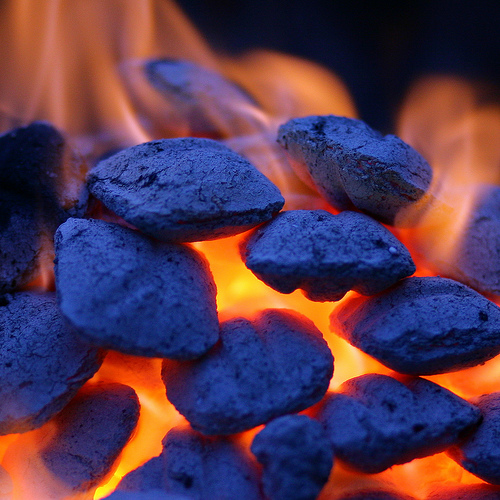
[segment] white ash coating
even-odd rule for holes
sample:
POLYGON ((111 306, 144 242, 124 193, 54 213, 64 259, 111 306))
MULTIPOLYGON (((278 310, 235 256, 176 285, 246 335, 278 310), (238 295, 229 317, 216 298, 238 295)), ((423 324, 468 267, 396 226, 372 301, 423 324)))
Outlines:
POLYGON ((460 283, 440 277, 412 277, 403 280, 387 291, 369 298, 357 297, 348 299, 331 314, 331 330, 358 348, 394 370, 411 375, 429 375, 449 372, 481 364, 500 353, 500 308, 477 292, 460 283))
POLYGON ((73 399, 55 418, 56 432, 42 437, 39 452, 44 464, 53 475, 73 492, 87 492, 98 485, 111 471, 122 450, 131 437, 139 419, 140 405, 135 391, 130 387, 122 384, 101 382, 83 387, 73 399))
POLYGON ((58 307, 55 295, 50 293, 40 294, 29 292, 21 292, 0 297, 0 375, 2 382, 0 386, 0 435, 24 432, 40 427, 64 407, 79 389, 98 369, 102 360, 102 353, 97 349, 83 342, 65 320, 58 307))
POLYGON ((304 415, 286 415, 272 421, 261 431, 255 437, 251 446, 251 450, 263 467, 262 479, 264 492, 268 498, 275 500, 297 500, 316 499, 329 477, 333 464, 333 450, 325 431, 320 423, 304 415))
POLYGON ((102 161, 93 169, 88 177, 88 185, 91 193, 122 218, 142 231, 161 240, 180 241, 184 242, 219 238, 240 233, 272 218, 284 206, 284 201, 277 187, 244 158, 218 142, 208 139, 182 138, 153 141, 126 149, 102 161))
POLYGON ((377 374, 367 374, 349 380, 340 386, 338 392, 329 394, 324 400, 317 417, 325 427, 336 457, 353 469, 369 474, 378 473, 394 465, 408 462, 414 459, 438 453, 459 442, 462 436, 480 422, 481 414, 478 408, 444 388, 430 381, 416 377, 399 376, 393 377, 377 374))
POLYGON ((55 239, 56 256, 55 267, 57 292, 62 312, 75 327, 82 337, 96 345, 130 354, 152 357, 171 357, 186 359, 198 357, 212 347, 218 339, 218 320, 216 308, 216 288, 206 258, 187 245, 159 242, 128 228, 98 220, 70 219, 58 228, 55 239))
POLYGON ((410 146, 394 135, 383 136, 360 120, 332 115, 327 116, 312 116, 290 120, 279 128, 278 141, 294 159, 293 165, 299 170, 302 177, 307 176, 314 184, 322 196, 333 206, 340 210, 356 208, 387 224, 395 224, 399 213, 421 199, 428 190, 432 177, 432 169, 422 156, 410 146))
POLYGON ((166 387, 167 397, 196 430, 208 435, 227 435, 247 430, 284 414, 301 411, 318 402, 326 392, 333 373, 333 357, 321 333, 309 319, 293 311, 281 309, 269 309, 261 312, 252 320, 237 318, 221 323, 221 340, 204 356, 191 362, 163 361, 162 377, 166 387))
POLYGON ((246 266, 261 280, 281 293, 290 293, 300 287, 308 299, 316 301, 338 301, 351 289, 365 295, 372 295, 382 291, 415 271, 415 266, 407 249, 383 226, 366 215, 348 211, 335 215, 322 210, 295 210, 281 213, 271 221, 254 230, 241 244, 240 251, 246 266))

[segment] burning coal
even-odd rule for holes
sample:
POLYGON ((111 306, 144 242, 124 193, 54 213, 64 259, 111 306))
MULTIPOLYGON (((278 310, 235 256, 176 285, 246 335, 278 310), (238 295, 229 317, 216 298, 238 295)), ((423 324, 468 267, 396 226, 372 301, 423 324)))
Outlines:
POLYGON ((415 83, 401 111, 398 136, 380 134, 359 119, 347 89, 339 79, 313 63, 281 54, 254 52, 240 58, 216 57, 172 2, 20 1, 3 2, 0 20, 0 60, 8 77, 0 81, 0 290, 0 369, 4 383, 0 391, 0 498, 146 498, 333 498, 431 499, 453 495, 499 494, 498 391, 500 327, 498 264, 498 194, 497 151, 483 152, 485 118, 499 118, 497 108, 479 109, 480 91, 466 82, 438 78, 415 83), (472 179, 464 156, 487 169, 472 179), (459 89, 463 96, 459 106, 451 95, 459 89), (26 22, 41 29, 20 30, 26 22), (441 107, 428 111, 437 96, 441 107), (430 113, 439 118, 428 126, 430 113))

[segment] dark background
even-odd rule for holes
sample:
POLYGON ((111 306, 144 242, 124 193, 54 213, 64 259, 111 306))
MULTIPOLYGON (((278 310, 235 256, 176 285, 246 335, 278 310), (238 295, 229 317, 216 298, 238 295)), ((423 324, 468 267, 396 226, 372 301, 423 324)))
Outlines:
POLYGON ((216 50, 235 55, 251 48, 268 48, 300 56, 323 64, 339 75, 349 87, 362 118, 372 126, 386 132, 393 130, 393 122, 397 108, 410 82, 417 76, 425 74, 453 74, 491 83, 500 86, 500 1, 485 0, 471 1, 452 0, 383 2, 350 0, 329 1, 311 0, 268 1, 262 0, 178 0, 179 4, 216 50))

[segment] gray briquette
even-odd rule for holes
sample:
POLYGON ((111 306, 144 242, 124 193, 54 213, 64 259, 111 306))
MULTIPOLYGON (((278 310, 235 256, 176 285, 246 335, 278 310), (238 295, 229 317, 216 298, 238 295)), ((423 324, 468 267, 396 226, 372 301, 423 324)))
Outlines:
POLYGON ((131 436, 138 422, 140 407, 138 397, 132 388, 123 384, 102 382, 84 386, 70 403, 53 420, 57 430, 54 434, 49 433, 41 438, 39 453, 44 464, 51 473, 74 492, 86 492, 97 486, 111 472, 119 455, 131 436))
POLYGON ((500 351, 500 308, 477 292, 458 282, 440 277, 412 277, 403 280, 387 291, 369 298, 357 297, 348 299, 331 314, 331 330, 358 348, 394 370, 411 375, 429 375, 454 371, 480 364, 496 356, 500 351))
POLYGON ((400 279, 413 274, 415 266, 406 247, 383 226, 364 214, 346 211, 337 215, 321 210, 297 210, 280 213, 276 218, 255 230, 241 243, 240 251, 245 264, 258 278, 281 293, 290 293, 300 287, 308 299, 318 301, 338 301, 351 289, 365 295, 371 295, 383 291, 400 279))
POLYGON ((244 158, 218 142, 208 139, 182 138, 153 141, 124 150, 100 162, 91 172, 88 178, 89 188, 93 195, 122 218, 142 231, 161 240, 180 241, 185 242, 220 238, 240 233, 272 218, 284 206, 284 201, 277 187, 244 158))
POLYGON ((251 320, 244 318, 234 318, 221 324, 220 342, 204 356, 191 362, 164 361, 162 375, 166 387, 167 397, 196 430, 208 435, 231 434, 247 430, 284 414, 301 411, 318 402, 326 392, 333 373, 333 357, 320 332, 309 319, 295 312, 281 309, 269 309, 261 312, 251 320))
POLYGON ((324 401, 317 417, 324 425, 333 446, 335 457, 353 469, 367 473, 378 473, 394 465, 408 462, 414 459, 438 453, 458 442, 463 433, 479 423, 481 416, 479 409, 451 392, 430 381, 416 377, 400 376, 397 379, 389 376, 376 374, 368 374, 348 380, 341 386, 338 392, 329 394, 324 401))
POLYGON ((147 492, 159 490, 197 500, 210 499, 232 500, 230 499, 263 500, 259 485, 259 475, 256 463, 250 459, 249 453, 234 441, 222 437, 210 438, 201 435, 187 426, 179 426, 170 430, 163 440, 163 449, 161 454, 125 476, 117 487, 119 491, 147 492))
POLYGON ((333 452, 332 447, 324 430, 320 423, 304 415, 286 415, 269 422, 264 429, 255 436, 251 446, 251 450, 263 467, 263 474, 262 479, 264 492, 269 499, 276 500, 312 500, 316 499, 329 477, 330 472, 333 466, 333 452))
POLYGON ((190 359, 201 355, 214 345, 218 338, 219 327, 216 306, 216 288, 206 260, 203 256, 187 245, 158 242, 138 232, 118 225, 97 220, 70 219, 57 230, 55 241, 56 255, 55 267, 57 292, 62 312, 77 329, 81 336, 96 345, 131 354, 152 357, 170 357, 190 359))
POLYGON ((422 156, 410 146, 394 135, 383 136, 359 120, 339 116, 330 115, 326 116, 312 116, 290 120, 279 128, 278 141, 294 159, 293 163, 299 171, 298 175, 308 178, 331 205, 340 210, 356 208, 367 213, 381 222, 393 225, 408 224, 404 212, 413 207, 427 193, 432 177, 432 169, 422 156))
POLYGON ((58 307, 55 295, 50 293, 39 294, 28 291, 0 296, 0 377, 2 381, 0 388, 0 435, 24 432, 40 427, 64 407, 84 383, 93 376, 101 364, 102 354, 96 349, 81 341, 72 328, 67 324, 58 307))
POLYGON ((471 401, 481 409, 482 420, 478 428, 460 443, 449 450, 448 455, 468 471, 485 481, 496 485, 500 485, 500 448, 498 444, 498 437, 500 429, 500 392, 493 392, 495 393, 485 394, 471 401))

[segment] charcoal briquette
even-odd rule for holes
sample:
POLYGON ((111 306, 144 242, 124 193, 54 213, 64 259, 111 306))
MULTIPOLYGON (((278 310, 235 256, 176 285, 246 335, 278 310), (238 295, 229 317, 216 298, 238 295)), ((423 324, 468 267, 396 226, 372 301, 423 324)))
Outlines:
POLYGON ((252 98, 237 85, 216 72, 186 60, 165 59, 149 60, 145 65, 144 70, 149 82, 165 99, 169 107, 163 120, 167 129, 177 130, 183 125, 190 135, 212 137, 225 137, 249 132, 249 125, 244 113, 245 109, 252 109, 256 106, 252 98))
POLYGON ((241 244, 240 251, 245 264, 258 278, 281 293, 290 293, 300 287, 308 299, 316 301, 338 301, 351 289, 365 295, 371 295, 383 291, 400 279, 413 274, 415 266, 407 249, 388 230, 368 216, 355 212, 345 211, 337 215, 321 210, 297 210, 279 213, 276 218, 255 230, 241 244))
POLYGON ((308 178, 331 205, 340 210, 356 208, 367 213, 379 221, 392 225, 409 224, 405 216, 405 212, 423 198, 429 188, 432 177, 432 169, 422 156, 410 146, 394 135, 383 136, 360 120, 330 115, 328 116, 312 116, 294 119, 281 126, 278 133, 278 142, 286 149, 293 159, 299 175, 308 178))
POLYGON ((326 392, 333 373, 333 357, 320 332, 309 319, 295 312, 281 309, 269 309, 261 312, 252 319, 235 318, 222 323, 219 342, 204 356, 194 361, 186 362, 167 360, 163 362, 162 376, 166 387, 167 397, 196 430, 209 435, 232 434, 252 428, 284 414, 302 411, 320 400, 326 392))
POLYGON ((193 499, 230 499, 263 500, 260 490, 257 465, 243 448, 235 442, 222 437, 210 438, 203 436, 188 426, 179 426, 170 430, 163 440, 163 449, 161 454, 125 476, 117 487, 119 491, 146 492, 159 490, 193 499))
POLYGON ((434 489, 426 498, 426 500, 500 500, 500 489, 499 487, 486 484, 458 484, 460 485, 448 486, 443 485, 434 489))
POLYGON ((41 263, 50 253, 48 246, 50 239, 48 233, 44 230, 44 226, 37 213, 37 206, 32 199, 15 193, 11 193, 0 189, 0 293, 13 291, 35 278, 41 263))
POLYGON ((359 297, 350 298, 331 314, 331 330, 353 345, 392 369, 401 373, 416 375, 429 375, 454 371, 480 364, 496 356, 500 351, 500 308, 477 292, 458 282, 440 277, 412 277, 403 280, 387 291, 369 298, 359 297))
POLYGON ((351 468, 366 473, 378 473, 394 465, 408 462, 414 459, 438 453, 457 443, 462 435, 479 423, 482 414, 478 408, 438 385, 425 379, 400 375, 396 378, 377 374, 368 374, 345 381, 337 392, 329 394, 324 401, 317 417, 324 425, 333 446, 335 456, 351 468))
POLYGON ((192 497, 177 494, 169 493, 159 490, 149 490, 151 491, 142 492, 116 491, 104 499, 106 500, 192 500, 192 497))
POLYGON ((240 233, 272 218, 284 206, 284 201, 278 189, 248 161, 222 144, 209 139, 182 138, 153 141, 124 150, 100 162, 91 172, 88 178, 89 188, 93 195, 122 218, 145 233, 161 240, 185 242, 219 238, 240 233))
POLYGON ((402 493, 394 491, 377 489, 362 489, 357 491, 348 493, 340 496, 335 500, 415 500, 415 498, 409 495, 402 493))
POLYGON ((75 397, 53 420, 57 431, 42 438, 40 445, 40 455, 44 464, 53 475, 75 492, 87 491, 98 485, 113 469, 113 465, 135 429, 138 421, 140 407, 137 395, 131 387, 117 383, 98 383, 84 386, 75 397))
POLYGON ((54 126, 46 122, 38 121, 25 126, 14 129, 0 136, 0 183, 2 190, 21 195, 36 200, 40 217, 44 218, 55 224, 54 231, 60 223, 70 216, 81 216, 86 209, 87 195, 85 184, 86 165, 72 150, 63 136, 54 126))
POLYGON ((102 360, 102 354, 96 349, 82 342, 72 328, 68 326, 58 307, 55 295, 50 293, 40 294, 28 292, 3 295, 0 301, 0 377, 2 381, 0 388, 0 435, 25 432, 41 426, 66 405, 78 390, 98 369, 102 360))
POLYGON ((468 471, 485 481, 496 485, 500 485, 500 448, 499 444, 500 422, 500 392, 493 392, 495 393, 485 394, 471 401, 480 408, 482 416, 482 421, 478 428, 462 442, 452 448, 448 451, 448 455, 468 471))
POLYGON ((332 447, 324 430, 320 423, 304 415, 286 415, 273 420, 261 431, 255 437, 251 446, 251 450, 263 467, 263 475, 262 479, 264 492, 269 499, 276 500, 315 500, 327 481, 333 465, 333 452, 332 447))
POLYGON ((455 251, 450 258, 436 264, 436 268, 442 273, 451 278, 461 282, 483 293, 499 295, 500 291, 500 187, 494 186, 482 186, 479 190, 477 199, 465 224, 455 251))
POLYGON ((189 246, 172 243, 160 242, 128 228, 98 220, 70 219, 57 230, 55 241, 56 255, 55 267, 57 292, 62 312, 86 340, 100 346, 131 354, 152 357, 171 357, 189 359, 200 356, 217 342, 219 326, 216 307, 216 289, 206 259, 189 246))

